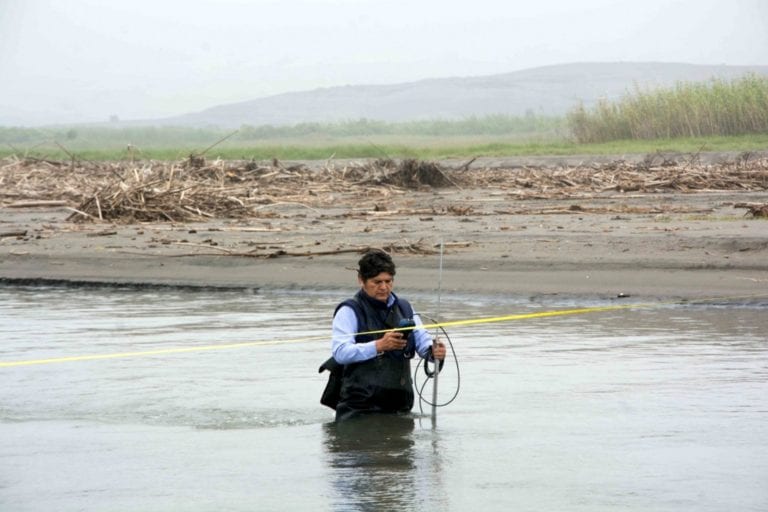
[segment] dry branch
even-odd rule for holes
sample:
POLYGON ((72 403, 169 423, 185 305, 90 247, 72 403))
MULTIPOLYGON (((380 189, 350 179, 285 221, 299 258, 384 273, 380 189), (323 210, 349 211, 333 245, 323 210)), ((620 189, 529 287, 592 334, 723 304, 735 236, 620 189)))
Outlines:
MULTIPOLYGON (((383 201, 408 189, 419 190, 445 187, 490 189, 513 200, 583 198, 587 196, 708 191, 768 191, 768 159, 754 158, 708 165, 688 161, 681 163, 651 159, 635 164, 622 161, 573 167, 469 168, 468 163, 456 169, 443 168, 439 163, 414 160, 378 160, 362 164, 313 169, 303 165, 284 165, 277 161, 264 164, 253 162, 186 160, 182 162, 84 162, 64 163, 33 159, 8 158, 0 162, 0 206, 17 207, 24 205, 56 206, 75 205, 68 220, 79 222, 135 223, 140 222, 185 222, 227 218, 280 217, 281 206, 318 213, 320 209, 340 204, 340 199, 383 201)), ((427 212, 436 215, 476 215, 471 209, 448 205, 439 211, 427 212)), ((764 216, 760 208, 753 215, 764 216)))
POLYGON ((15 230, 17 231, 0 232, 0 238, 9 237, 23 237, 27 235, 27 231, 25 230, 15 230))
POLYGON ((746 215, 750 215, 755 218, 768 218, 768 203, 764 204, 744 203, 738 203, 734 205, 734 208, 742 208, 747 209, 746 215))
POLYGON ((66 206, 68 201, 56 200, 39 200, 37 201, 31 200, 27 201, 20 201, 16 202, 6 205, 7 208, 24 208, 47 207, 53 207, 66 206))

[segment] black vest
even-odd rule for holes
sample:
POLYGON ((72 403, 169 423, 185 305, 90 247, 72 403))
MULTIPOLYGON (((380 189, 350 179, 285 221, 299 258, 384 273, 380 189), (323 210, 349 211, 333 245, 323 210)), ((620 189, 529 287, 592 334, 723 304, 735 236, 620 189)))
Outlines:
MULTIPOLYGON (((372 359, 344 365, 340 399, 336 409, 336 419, 340 420, 357 414, 371 412, 409 412, 413 406, 414 398, 409 356, 413 358, 413 333, 408 340, 412 347, 406 347, 406 351, 389 351, 372 359)), ((369 331, 378 331, 398 327, 400 320, 413 317, 413 310, 409 302, 396 296, 392 307, 368 296, 361 289, 354 297, 341 303, 336 310, 346 305, 353 309, 357 319, 358 333, 355 338, 356 343, 368 342, 382 337, 383 333, 363 334, 369 331)))
MULTIPOLYGON (((391 307, 382 302, 371 298, 360 289, 353 298, 346 300, 337 306, 334 312, 334 316, 342 306, 348 306, 354 311, 358 325, 358 333, 355 337, 355 343, 365 343, 382 337, 383 333, 366 334, 366 332, 397 328, 403 319, 413 319, 413 309, 409 302, 393 294, 395 300, 391 307)), ((410 334, 405 350, 389 351, 385 354, 389 357, 402 358, 413 358, 415 350, 415 342, 412 334, 410 334)))

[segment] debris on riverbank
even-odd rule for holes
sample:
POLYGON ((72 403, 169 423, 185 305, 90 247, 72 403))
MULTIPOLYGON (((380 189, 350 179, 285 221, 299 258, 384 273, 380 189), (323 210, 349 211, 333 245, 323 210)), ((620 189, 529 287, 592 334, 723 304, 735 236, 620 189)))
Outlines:
MULTIPOLYGON (((276 215, 270 205, 292 204, 317 209, 344 202, 352 204, 361 198, 376 201, 409 191, 448 188, 481 190, 504 194, 511 200, 552 199, 583 199, 606 194, 651 193, 686 193, 720 191, 768 191, 768 158, 739 158, 714 164, 648 158, 634 163, 621 160, 572 166, 537 166, 481 168, 451 167, 435 162, 384 159, 360 163, 337 165, 330 161, 321 166, 255 162, 190 159, 177 162, 61 162, 38 159, 6 158, 0 162, 0 207, 65 206, 71 210, 68 220, 76 222, 106 221, 116 223, 200 221, 221 218, 267 218, 276 215)), ((458 214, 455 209, 447 208, 430 214, 458 214)), ((763 208, 757 208, 751 215, 758 217, 766 215, 763 208)), ((587 208, 570 206, 571 211, 589 212, 587 208)))

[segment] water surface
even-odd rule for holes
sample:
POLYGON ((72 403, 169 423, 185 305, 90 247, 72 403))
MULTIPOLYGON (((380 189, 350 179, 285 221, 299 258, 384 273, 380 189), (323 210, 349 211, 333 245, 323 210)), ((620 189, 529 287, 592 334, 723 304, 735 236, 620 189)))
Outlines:
MULTIPOLYGON (((450 363, 439 380, 440 400, 446 402, 460 385, 458 399, 438 411, 433 425, 428 405, 406 418, 384 418, 334 426, 332 412, 317 403, 325 381, 316 369, 329 353, 330 312, 346 296, 333 292, 236 292, 0 287, 0 362, 207 346, 199 351, 0 368, 0 511, 309 510, 511 510, 764 511, 768 509, 768 310, 764 302, 693 305, 670 305, 450 328, 449 333, 458 357, 460 376, 450 363), (217 350, 218 345, 254 341, 275 343, 217 350)), ((466 296, 441 298, 441 318, 455 320, 605 304, 562 300, 466 296)), ((425 313, 437 308, 433 297, 405 294, 425 313)))

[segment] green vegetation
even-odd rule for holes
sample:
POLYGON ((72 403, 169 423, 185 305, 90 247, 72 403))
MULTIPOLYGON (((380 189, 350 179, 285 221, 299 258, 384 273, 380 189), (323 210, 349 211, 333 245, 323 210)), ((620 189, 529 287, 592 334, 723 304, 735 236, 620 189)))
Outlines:
POLYGON ((441 120, 392 123, 364 119, 338 123, 303 123, 291 126, 243 126, 237 131, 214 128, 86 126, 35 128, 0 128, 0 157, 11 154, 56 159, 70 159, 72 154, 81 159, 177 159, 202 152, 208 158, 267 159, 301 159, 401 157, 424 158, 475 155, 479 150, 487 154, 528 154, 533 146, 544 143, 562 144, 566 139, 565 118, 528 115, 522 117, 494 115, 453 121, 441 120))
POLYGON ((133 127, 122 125, 88 125, 36 128, 0 127, 0 157, 11 155, 62 160, 75 158, 83 160, 181 160, 193 154, 210 158, 257 160, 298 160, 342 158, 414 158, 425 159, 551 155, 615 155, 663 152, 740 151, 764 150, 768 145, 768 78, 749 75, 734 82, 680 83, 675 88, 636 93, 616 103, 602 102, 589 112, 581 106, 565 117, 495 115, 450 121, 439 120, 392 123, 364 119, 337 123, 304 123, 291 126, 243 126, 237 131, 214 128, 154 127, 133 127))
POLYGON ((358 144, 363 144, 366 139, 396 139, 405 142, 411 138, 470 137, 500 137, 512 138, 527 137, 562 138, 566 130, 565 119, 558 117, 493 115, 484 117, 471 117, 461 120, 440 120, 393 123, 365 119, 336 123, 302 123, 290 126, 243 126, 237 131, 214 128, 158 127, 115 127, 107 125, 48 128, 0 128, 0 143, 29 146, 54 140, 72 149, 118 149, 132 145, 143 149, 172 148, 190 149, 209 145, 227 137, 228 146, 246 147, 267 144, 280 145, 287 140, 302 145, 313 145, 346 139, 358 139, 358 144))
MULTIPOLYGON (((550 155, 604 155, 647 154, 659 152, 697 153, 703 151, 751 151, 768 148, 768 134, 750 136, 693 138, 643 141, 614 141, 606 143, 580 144, 566 141, 518 142, 479 142, 472 139, 420 139, 422 144, 414 145, 407 142, 393 143, 359 139, 355 143, 339 144, 310 144, 297 142, 274 145, 234 146, 222 144, 204 153, 207 159, 267 160, 275 158, 282 160, 318 160, 350 158, 411 158, 426 159, 521 156, 550 155)), ((188 145, 184 148, 116 149, 103 149, 95 148, 74 150, 66 146, 67 152, 52 143, 23 151, 0 148, 0 157, 13 155, 59 160, 69 160, 73 155, 79 160, 181 160, 192 154, 200 154, 207 146, 208 141, 197 146, 188 145)))
POLYGON ((364 119, 333 124, 313 123, 303 123, 292 126, 243 126, 236 137, 241 140, 273 139, 278 138, 323 136, 328 137, 383 136, 427 136, 431 137, 466 136, 556 135, 565 131, 565 120, 559 117, 549 117, 530 115, 522 117, 502 115, 493 115, 482 117, 473 116, 460 120, 434 120, 393 123, 364 119))
POLYGON ((590 111, 581 106, 569 113, 568 122, 572 134, 579 143, 590 143, 634 139, 672 139, 680 137, 698 137, 727 136, 768 133, 768 76, 748 75, 740 79, 731 81, 716 80, 706 83, 681 82, 675 87, 644 92, 639 90, 617 102, 601 101, 590 111))

